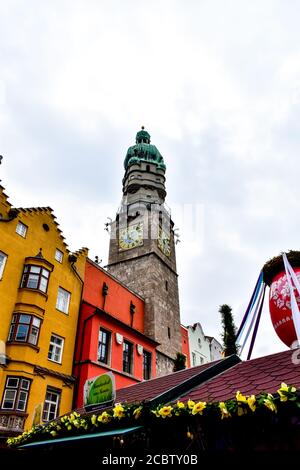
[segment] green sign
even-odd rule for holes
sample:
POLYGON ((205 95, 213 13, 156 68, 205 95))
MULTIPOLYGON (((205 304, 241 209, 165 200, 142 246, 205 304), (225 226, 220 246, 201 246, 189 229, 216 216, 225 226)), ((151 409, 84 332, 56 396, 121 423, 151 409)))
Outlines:
POLYGON ((89 379, 85 382, 84 389, 84 406, 98 405, 113 401, 115 398, 115 381, 113 373, 109 372, 93 378, 89 379))

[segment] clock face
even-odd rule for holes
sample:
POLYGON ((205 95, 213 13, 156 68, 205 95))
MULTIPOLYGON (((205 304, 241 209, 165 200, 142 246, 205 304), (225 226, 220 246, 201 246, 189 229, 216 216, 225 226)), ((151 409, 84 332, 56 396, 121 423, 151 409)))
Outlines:
POLYGON ((139 223, 120 230, 119 235, 119 246, 120 250, 126 250, 134 248, 143 245, 143 224, 139 223))
POLYGON ((158 242, 158 246, 163 253, 167 256, 170 257, 171 253, 170 236, 167 233, 160 229, 159 233, 158 242))

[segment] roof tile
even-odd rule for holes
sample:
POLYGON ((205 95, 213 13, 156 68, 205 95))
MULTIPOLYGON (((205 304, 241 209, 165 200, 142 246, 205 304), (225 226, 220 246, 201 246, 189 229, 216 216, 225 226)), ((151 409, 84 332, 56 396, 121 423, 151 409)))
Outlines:
POLYGON ((220 360, 209 363, 172 373, 168 375, 139 383, 117 390, 116 397, 117 402, 123 402, 132 403, 138 401, 148 401, 156 397, 186 380, 200 373, 218 363, 220 360))
POLYGON ((180 398, 185 402, 189 397, 195 401, 203 400, 208 401, 218 401, 233 398, 238 390, 247 395, 253 394, 257 394, 264 391, 275 393, 280 386, 281 382, 285 382, 300 389, 300 364, 293 363, 292 358, 293 351, 289 350, 283 352, 239 363, 227 371, 199 386, 195 387, 192 391, 180 398))

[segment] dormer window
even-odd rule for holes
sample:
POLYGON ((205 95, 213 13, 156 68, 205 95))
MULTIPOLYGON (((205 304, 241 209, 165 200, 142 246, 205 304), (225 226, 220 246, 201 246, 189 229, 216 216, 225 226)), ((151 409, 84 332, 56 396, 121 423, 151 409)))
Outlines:
POLYGON ((50 271, 40 266, 34 265, 26 265, 25 264, 20 288, 36 289, 46 293, 47 291, 50 274, 50 271))

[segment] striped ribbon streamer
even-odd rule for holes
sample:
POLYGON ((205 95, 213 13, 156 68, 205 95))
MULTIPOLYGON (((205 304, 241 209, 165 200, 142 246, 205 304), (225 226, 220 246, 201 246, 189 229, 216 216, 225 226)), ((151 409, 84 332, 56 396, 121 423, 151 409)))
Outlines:
MULTIPOLYGON (((264 295, 265 285, 266 284, 262 283, 259 288, 258 301, 252 305, 255 306, 254 312, 251 320, 250 325, 246 333, 243 343, 241 347, 240 354, 242 354, 242 353, 247 341, 256 319, 259 311, 261 310, 261 306, 264 295)), ((251 312, 249 312, 249 319, 251 316, 251 312)))
MULTIPOLYGON (((260 272, 260 273, 257 281, 252 295, 248 306, 237 334, 236 339, 236 344, 238 344, 240 340, 243 335, 245 329, 248 322, 251 317, 252 312, 258 297, 262 294, 261 293, 263 282, 263 271, 260 272)), ((257 314, 257 306, 255 310, 257 314)), ((251 322, 252 326, 253 324, 253 319, 251 322)))

